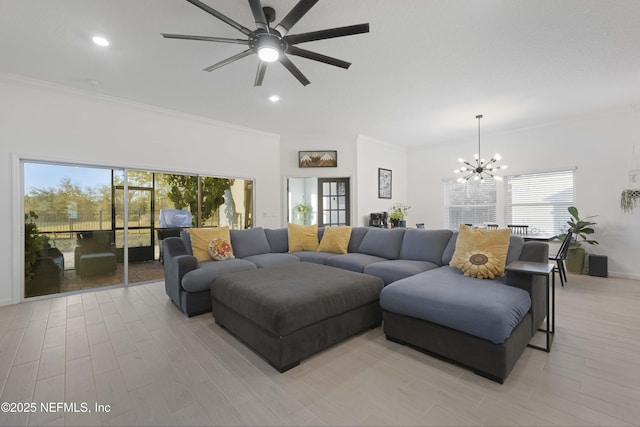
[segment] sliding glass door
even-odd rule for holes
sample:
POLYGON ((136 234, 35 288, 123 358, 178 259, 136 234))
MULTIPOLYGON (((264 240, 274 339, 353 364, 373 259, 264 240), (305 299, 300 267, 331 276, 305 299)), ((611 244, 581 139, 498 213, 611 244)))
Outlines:
POLYGON ((23 165, 24 185, 23 192, 25 217, 24 222, 25 298, 111 285, 129 284, 163 279, 162 252, 162 239, 169 236, 178 236, 181 230, 193 226, 214 227, 227 225, 235 229, 251 228, 253 224, 253 180, 206 176, 50 163, 24 160, 23 165))
POLYGON ((24 247, 25 279, 25 297, 30 297, 122 283, 124 279, 122 265, 117 262, 115 250, 115 236, 112 225, 115 216, 122 214, 112 201, 112 169, 31 162, 24 162, 24 181, 25 243, 24 247))

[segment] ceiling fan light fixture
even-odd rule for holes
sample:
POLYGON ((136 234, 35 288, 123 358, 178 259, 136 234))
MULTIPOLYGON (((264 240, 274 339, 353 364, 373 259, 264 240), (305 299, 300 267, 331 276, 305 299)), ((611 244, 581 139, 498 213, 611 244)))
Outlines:
POLYGON ((278 60, 280 56, 280 51, 272 47, 266 46, 268 47, 262 47, 258 49, 258 56, 262 61, 267 62, 274 62, 278 60))
POLYGON ((268 63, 270 62, 274 62, 280 59, 280 56, 283 50, 282 41, 277 35, 270 33, 257 34, 257 37, 250 39, 250 45, 257 53, 260 60, 268 63))

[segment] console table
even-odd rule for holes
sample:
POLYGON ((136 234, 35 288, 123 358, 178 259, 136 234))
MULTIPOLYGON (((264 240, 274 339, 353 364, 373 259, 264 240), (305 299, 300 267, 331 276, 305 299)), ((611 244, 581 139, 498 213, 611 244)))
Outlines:
POLYGON ((515 261, 505 267, 506 271, 544 276, 546 277, 546 329, 537 329, 546 334, 546 348, 532 344, 528 344, 528 347, 549 352, 551 347, 555 330, 555 278, 554 269, 555 265, 552 263, 523 261, 515 261), (550 288, 550 275, 551 277, 551 291, 550 288))

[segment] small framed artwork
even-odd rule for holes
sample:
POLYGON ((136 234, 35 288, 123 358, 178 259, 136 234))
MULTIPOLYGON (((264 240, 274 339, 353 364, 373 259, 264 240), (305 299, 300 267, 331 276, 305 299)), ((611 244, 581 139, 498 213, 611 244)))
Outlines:
POLYGON ((337 151, 299 151, 299 168, 322 167, 337 167, 337 151))
POLYGON ((379 168, 378 171, 378 198, 385 199, 392 199, 392 171, 387 169, 379 168))

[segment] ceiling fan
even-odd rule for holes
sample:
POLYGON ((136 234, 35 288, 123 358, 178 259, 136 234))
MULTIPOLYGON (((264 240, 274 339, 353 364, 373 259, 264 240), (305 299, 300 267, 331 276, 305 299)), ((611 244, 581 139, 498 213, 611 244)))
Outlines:
POLYGON ((310 82, 286 55, 292 55, 306 58, 342 68, 348 69, 351 63, 297 47, 297 44, 313 41, 365 33, 369 32, 369 23, 322 30, 292 35, 287 35, 291 29, 319 0, 300 0, 278 25, 273 28, 269 24, 275 21, 275 10, 270 7, 263 7, 260 0, 248 0, 254 17, 257 29, 252 31, 199 0, 187 0, 187 1, 243 33, 248 38, 240 39, 161 33, 166 38, 207 41, 247 45, 248 49, 204 69, 209 72, 255 53, 260 59, 255 79, 254 86, 261 86, 269 63, 279 61, 303 86, 307 86, 310 82))

